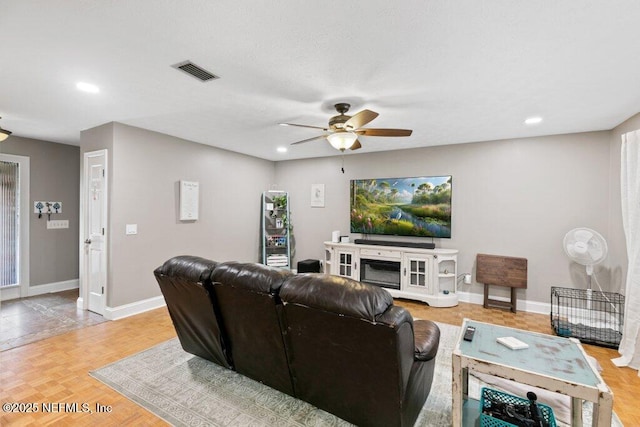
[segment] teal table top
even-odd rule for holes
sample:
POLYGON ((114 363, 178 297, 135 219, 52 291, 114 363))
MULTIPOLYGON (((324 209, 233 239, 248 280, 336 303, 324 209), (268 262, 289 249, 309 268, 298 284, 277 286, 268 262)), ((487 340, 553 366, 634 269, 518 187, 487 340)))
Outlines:
POLYGON ((536 333, 484 323, 467 320, 462 330, 468 325, 476 327, 476 331, 472 342, 464 341, 460 337, 459 348, 462 355, 475 359, 508 366, 517 369, 560 379, 572 383, 595 387, 600 384, 600 380, 591 367, 578 343, 566 338, 536 333), (495 341, 500 337, 514 337, 530 346, 525 349, 513 350, 495 341))

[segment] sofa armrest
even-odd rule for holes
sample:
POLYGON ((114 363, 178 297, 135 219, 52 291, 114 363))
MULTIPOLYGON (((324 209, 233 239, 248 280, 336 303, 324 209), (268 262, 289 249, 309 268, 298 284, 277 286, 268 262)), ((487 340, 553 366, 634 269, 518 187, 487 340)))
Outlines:
POLYGON ((440 331, 438 327, 434 322, 427 320, 414 320, 414 341, 415 345, 414 356, 414 360, 425 361, 433 359, 436 355, 438 350, 440 338, 440 331))
POLYGON ((392 305, 383 313, 375 317, 375 321, 379 323, 383 323, 395 327, 403 323, 412 323, 413 319, 410 314, 407 310, 403 308, 398 306, 392 305))
POLYGON ((218 264, 217 262, 197 256, 183 255, 176 256, 164 262, 164 264, 154 270, 155 277, 158 277, 163 275, 182 278, 194 282, 204 282, 208 281, 210 273, 218 264))

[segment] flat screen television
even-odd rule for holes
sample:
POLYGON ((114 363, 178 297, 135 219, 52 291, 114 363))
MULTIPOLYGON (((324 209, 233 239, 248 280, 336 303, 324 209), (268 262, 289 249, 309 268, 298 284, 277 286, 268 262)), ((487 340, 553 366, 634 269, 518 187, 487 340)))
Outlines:
POLYGON ((423 177, 358 179, 350 181, 350 229, 351 233, 447 238, 451 238, 451 216, 452 176, 427 176, 423 177))

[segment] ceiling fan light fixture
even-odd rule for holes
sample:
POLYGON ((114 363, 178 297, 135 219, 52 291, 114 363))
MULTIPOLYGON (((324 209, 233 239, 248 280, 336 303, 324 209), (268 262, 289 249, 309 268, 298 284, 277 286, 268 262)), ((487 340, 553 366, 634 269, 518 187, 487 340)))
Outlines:
POLYGON ((352 132, 336 132, 331 134, 327 136, 328 141, 334 148, 338 150, 343 151, 350 148, 354 144, 357 139, 357 135, 352 132))
POLYGON ((7 139, 12 133, 11 131, 6 130, 1 127, 0 128, 0 142, 1 142, 7 139))

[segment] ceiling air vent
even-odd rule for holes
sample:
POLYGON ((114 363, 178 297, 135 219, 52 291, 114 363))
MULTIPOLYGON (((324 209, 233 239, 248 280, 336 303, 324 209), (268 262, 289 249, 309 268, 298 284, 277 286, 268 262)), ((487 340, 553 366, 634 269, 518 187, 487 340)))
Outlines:
POLYGON ((184 61, 177 64, 172 65, 172 67, 181 70, 203 82, 219 78, 219 77, 211 73, 196 65, 189 61, 184 61))

